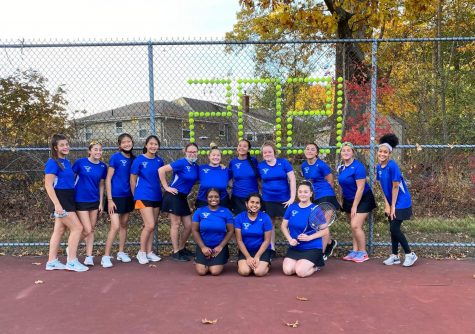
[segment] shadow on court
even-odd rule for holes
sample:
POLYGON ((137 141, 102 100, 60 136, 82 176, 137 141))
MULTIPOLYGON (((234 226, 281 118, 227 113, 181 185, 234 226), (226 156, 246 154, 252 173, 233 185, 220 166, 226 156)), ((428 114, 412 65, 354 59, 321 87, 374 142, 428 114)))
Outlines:
POLYGON ((167 258, 153 267, 135 262, 125 264, 119 263, 109 269, 104 269, 98 265, 85 274, 60 271, 48 272, 44 270, 45 258, 0 256, 0 333, 13 333, 210 333, 382 333, 474 333, 475 277, 475 261, 434 260, 420 259, 412 269, 399 266, 385 267, 380 260, 373 259, 363 264, 350 263, 331 258, 325 268, 310 278, 285 277, 281 272, 281 259, 276 260, 269 275, 263 278, 237 276, 235 263, 228 264, 223 275, 216 277, 197 277, 191 263, 175 263, 167 258), (203 318, 218 320, 216 324, 201 324, 203 318), (299 322, 299 328, 288 328, 285 323, 299 322), (306 297, 309 301, 300 301, 295 297, 306 297))

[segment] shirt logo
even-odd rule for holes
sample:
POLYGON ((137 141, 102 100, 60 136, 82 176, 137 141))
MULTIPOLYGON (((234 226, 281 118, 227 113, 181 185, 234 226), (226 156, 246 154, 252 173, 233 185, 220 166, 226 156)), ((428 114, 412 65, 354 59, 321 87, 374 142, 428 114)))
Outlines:
POLYGON ((298 210, 293 210, 291 211, 292 217, 296 216, 299 212, 298 210))
POLYGON ((120 160, 120 161, 124 167, 125 165, 126 167, 127 161, 127 160, 120 160))
POLYGON ((236 163, 235 165, 237 169, 240 169, 241 163, 236 163))
POLYGON ((203 218, 206 219, 207 219, 210 214, 210 213, 205 212, 203 213, 202 214, 203 218))
POLYGON ((191 167, 189 166, 185 166, 187 170, 187 172, 190 172, 191 171, 191 167))
POLYGON ((62 161, 61 164, 64 170, 66 168, 64 163, 62 161))
POLYGON ((263 173, 266 174, 268 174, 266 173, 270 170, 267 168, 262 169, 263 173))
POLYGON ((309 167, 305 167, 304 169, 304 173, 307 174, 309 171, 309 167))
POLYGON ((382 174, 382 171, 378 171, 379 176, 383 175, 382 174))
POLYGON ((88 174, 90 172, 91 168, 90 166, 84 166, 84 168, 88 174))
POLYGON ((247 228, 249 228, 251 224, 249 223, 243 223, 244 229, 247 230, 249 229, 247 228))
POLYGON ((210 169, 203 169, 203 171, 206 175, 208 173, 210 169))
POLYGON ((147 168, 148 162, 142 162, 142 164, 143 168, 147 168))

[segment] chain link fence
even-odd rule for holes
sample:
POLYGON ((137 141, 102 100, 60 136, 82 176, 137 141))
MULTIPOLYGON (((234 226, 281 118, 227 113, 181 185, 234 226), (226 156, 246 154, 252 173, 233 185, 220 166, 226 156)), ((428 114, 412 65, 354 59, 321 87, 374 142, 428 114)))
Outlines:
MULTIPOLYGON (((475 91, 475 38, 443 38, 433 39, 291 41, 173 41, 54 43, 0 42, 0 250, 5 253, 41 253, 46 251, 53 225, 46 208, 46 195, 43 185, 43 166, 49 155, 48 140, 53 132, 65 132, 71 139, 71 160, 87 155, 86 147, 91 140, 100 140, 104 146, 104 162, 117 150, 117 136, 124 132, 132 134, 138 154, 147 135, 156 134, 161 140, 161 155, 168 163, 181 156, 181 148, 192 140, 200 146, 200 162, 204 164, 211 141, 223 148, 225 164, 232 158, 238 138, 251 140, 254 155, 259 158, 259 147, 266 139, 275 141, 282 155, 290 159, 296 171, 300 171, 305 143, 316 141, 321 148, 321 156, 335 171, 342 141, 351 141, 357 145, 359 158, 366 164, 379 204, 367 225, 368 245, 374 251, 386 250, 390 240, 387 222, 384 217, 381 192, 375 183, 376 147, 378 137, 387 132, 396 133, 402 144, 392 155, 403 171, 413 198, 414 218, 404 224, 409 242, 428 254, 465 256, 473 255, 475 234, 475 103, 473 99, 475 91)), ((342 245, 351 245, 351 231, 341 214, 332 232, 342 245)), ((131 247, 136 247, 141 227, 140 215, 133 213, 128 237, 131 247)), ((168 221, 164 215, 158 225, 156 245, 169 245, 168 221)), ((102 214, 95 231, 99 253, 108 229, 108 216, 102 214)))

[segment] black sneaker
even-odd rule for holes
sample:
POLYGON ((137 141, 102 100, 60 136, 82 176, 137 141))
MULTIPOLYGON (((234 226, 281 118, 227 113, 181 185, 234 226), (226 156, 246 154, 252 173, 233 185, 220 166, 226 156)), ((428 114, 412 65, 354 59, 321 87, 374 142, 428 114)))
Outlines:
POLYGON ((333 253, 338 244, 338 242, 336 240, 332 239, 330 243, 326 247, 324 255, 324 259, 326 256, 326 258, 330 257, 333 253))
POLYGON ((171 256, 172 260, 181 262, 185 262, 190 261, 190 259, 184 255, 183 255, 182 251, 178 251, 178 252, 172 254, 171 256))
POLYGON ((186 248, 184 248, 181 250, 180 251, 184 256, 191 257, 195 256, 195 253, 185 247, 186 248))
POLYGON ((271 249, 270 252, 270 261, 271 261, 277 257, 277 254, 275 250, 271 249))

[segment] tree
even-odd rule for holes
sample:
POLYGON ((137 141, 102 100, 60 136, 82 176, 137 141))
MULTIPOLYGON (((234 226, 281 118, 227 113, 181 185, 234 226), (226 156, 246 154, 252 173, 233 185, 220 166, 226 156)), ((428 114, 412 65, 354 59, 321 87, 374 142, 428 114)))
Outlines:
POLYGON ((52 133, 62 133, 69 134, 72 130, 68 125, 65 108, 68 103, 64 96, 65 92, 62 87, 58 87, 53 91, 49 91, 46 87, 47 79, 37 72, 33 70, 18 71, 6 78, 0 78, 0 146, 20 146, 31 145, 39 143, 43 144, 47 142, 52 133))

